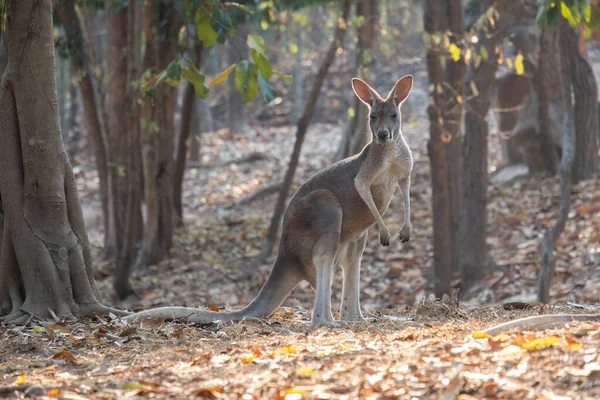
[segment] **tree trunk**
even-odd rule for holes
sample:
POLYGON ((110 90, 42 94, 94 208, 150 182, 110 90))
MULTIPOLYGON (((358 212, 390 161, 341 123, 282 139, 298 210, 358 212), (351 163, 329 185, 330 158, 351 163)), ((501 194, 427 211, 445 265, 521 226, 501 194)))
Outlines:
MULTIPOLYGON (((551 123, 549 103, 549 94, 551 91, 552 78, 551 74, 552 70, 556 70, 556 66, 552 66, 550 62, 552 56, 558 55, 557 50, 553 43, 555 37, 546 26, 542 31, 539 38, 539 46, 538 67, 537 72, 534 76, 533 81, 537 94, 538 112, 542 159, 544 169, 553 175, 557 173, 559 162, 558 155, 553 144, 551 134, 553 128, 551 123)), ((553 79, 556 81, 560 74, 553 79)))
MULTIPOLYGON (((141 248, 137 258, 136 267, 145 267, 157 263, 166 257, 172 244, 173 232, 173 190, 172 183, 173 173, 172 169, 173 161, 174 105, 175 88, 165 85, 155 92, 154 97, 144 99, 141 110, 144 123, 141 136, 144 185, 144 198, 146 206, 146 221, 141 248)), ((149 20, 149 16, 145 17, 146 23, 144 30, 147 36, 155 38, 153 43, 147 44, 144 62, 145 67, 157 73, 167 67, 168 63, 175 58, 177 50, 177 36, 179 28, 175 4, 167 0, 156 0, 147 2, 145 10, 155 16, 149 20), (161 21, 160 26, 152 21, 161 21)))
POLYGON ((296 140, 281 190, 278 197, 267 235, 266 241, 258 260, 263 260, 270 255, 275 243, 280 223, 281 218, 285 209, 286 202, 298 162, 301 149, 307 130, 312 118, 318 99, 320 91, 329 69, 334 60, 337 49, 342 46, 348 21, 351 0, 342 0, 341 20, 336 20, 336 26, 333 39, 326 54, 323 59, 316 76, 309 98, 302 116, 298 121, 296 133, 296 140))
POLYGON ((51 0, 8 0, 6 4, 6 31, 9 58, 0 100, 0 183, 4 213, 3 255, 0 265, 0 312, 5 322, 23 323, 33 318, 50 318, 52 311, 60 318, 95 313, 106 313, 111 310, 101 304, 95 283, 87 234, 72 169, 61 139, 58 111, 57 91, 54 70, 54 44, 51 0))
POLYGON ((571 63, 571 72, 575 102, 574 109, 575 133, 576 139, 574 162, 572 168, 572 176, 573 184, 596 177, 598 172, 598 117, 597 113, 598 105, 597 85, 594 73, 586 57, 578 51, 578 35, 574 29, 570 27, 563 33, 570 44, 567 48, 571 63))
MULTIPOLYGON (((196 97, 194 85, 188 82, 185 87, 183 95, 181 114, 180 129, 176 148, 177 148, 175 156, 173 178, 173 201, 175 216, 175 221, 178 226, 183 226, 182 188, 185 170, 186 160, 191 129, 192 118, 196 104, 196 97)), ((197 68, 200 70, 204 61, 206 54, 203 43, 201 42, 195 46, 195 52, 197 68)))
POLYGON ((572 170, 576 156, 576 124, 572 101, 572 83, 576 82, 578 78, 575 74, 576 68, 573 66, 582 60, 573 54, 573 48, 578 54, 578 46, 577 37, 572 35, 573 30, 569 26, 566 20, 562 20, 558 32, 559 40, 560 74, 562 97, 565 104, 565 112, 563 122, 563 145, 561 161, 559 170, 560 184, 560 205, 558 217, 553 227, 546 232, 540 245, 540 268, 537 281, 537 296, 539 301, 543 303, 550 303, 550 286, 555 264, 554 244, 564 229, 570 209, 571 199, 572 170))
POLYGON ((108 197, 109 219, 104 251, 107 258, 118 258, 123 247, 122 235, 125 230, 128 179, 127 162, 127 138, 128 134, 127 117, 127 107, 124 107, 123 100, 125 98, 128 85, 127 78, 128 51, 126 51, 128 43, 127 32, 128 16, 127 7, 123 7, 116 11, 110 5, 107 9, 108 17, 108 59, 107 63, 108 75, 106 108, 108 117, 107 124, 107 163, 109 180, 108 197))
MULTIPOLYGON (((430 93, 430 102, 428 109, 430 136, 428 143, 428 150, 431 167, 432 190, 434 266, 434 291, 437 297, 452 293, 452 262, 451 258, 452 250, 450 214, 451 210, 446 199, 450 192, 450 187, 445 171, 447 160, 448 142, 459 140, 455 137, 448 137, 445 133, 443 114, 444 106, 443 86, 444 82, 444 69, 439 55, 445 51, 436 40, 427 40, 426 45, 426 58, 429 81, 430 93)), ((444 0, 426 0, 424 4, 424 29, 430 39, 446 30, 443 21, 446 5, 444 0)))
MULTIPOLYGON (((364 17, 364 22, 362 26, 357 29, 357 44, 354 70, 354 75, 364 80, 369 80, 368 73, 368 67, 371 63, 372 56, 370 52, 372 49, 377 30, 377 26, 379 14, 378 5, 378 0, 368 0, 356 3, 356 15, 364 17)), ((348 157, 361 151, 369 139, 369 136, 366 131, 367 110, 356 96, 352 96, 352 108, 355 113, 347 122, 344 134, 334 158, 335 161, 348 157)))
MULTIPOLYGON (((244 132, 245 128, 245 120, 243 99, 243 95, 235 89, 235 73, 231 73, 228 78, 229 87, 228 92, 228 110, 227 127, 231 132, 240 133, 244 132)), ((229 40, 229 45, 227 53, 229 64, 237 63, 242 59, 248 58, 249 50, 246 41, 251 28, 250 23, 243 23, 236 27, 236 32, 229 40)))
POLYGON ((128 278, 135 254, 135 246, 142 221, 140 204, 141 176, 138 99, 138 90, 132 85, 141 75, 141 30, 142 6, 137 2, 130 2, 128 6, 115 11, 109 4, 108 57, 108 65, 109 79, 107 87, 108 138, 109 194, 109 224, 108 240, 105 245, 105 254, 115 258, 114 285, 118 298, 123 299, 132 293, 128 278))
POLYGON ((90 44, 85 39, 72 1, 68 1, 61 4, 58 8, 58 13, 65 28, 65 32, 74 74, 77 74, 83 104, 88 136, 92 143, 92 148, 99 180, 99 187, 106 244, 109 220, 108 172, 106 151, 107 147, 106 136, 102 119, 101 107, 98 103, 100 95, 95 88, 93 78, 93 64, 88 57, 86 49, 90 44))
MULTIPOLYGON (((487 116, 489 111, 499 56, 494 49, 500 44, 502 39, 500 23, 505 16, 501 14, 500 19, 496 19, 492 25, 488 20, 476 33, 479 38, 478 45, 472 53, 478 55, 487 52, 488 60, 481 60, 478 64, 473 60, 469 63, 466 81, 465 133, 463 147, 463 163, 461 187, 460 226, 460 254, 459 261, 461 277, 461 287, 465 292, 487 272, 489 266, 486 240, 487 230, 487 222, 488 150, 488 127, 487 116)), ((486 0, 486 9, 493 4, 497 7, 494 1, 486 0)))
POLYGON ((302 68, 304 44, 303 43, 303 29, 302 25, 299 21, 296 25, 296 38, 297 50, 295 60, 294 85, 294 118, 296 121, 302 116, 303 106, 303 72, 302 68))
POLYGON ((8 55, 6 49, 6 45, 4 39, 4 34, 0 32, 0 81, 3 74, 7 64, 8 60, 8 55))
POLYGON ((69 128, 66 122, 67 121, 66 116, 67 116, 66 109, 66 90, 69 80, 68 76, 69 74, 67 61, 58 57, 57 62, 58 75, 57 90, 59 105, 59 114, 62 138, 64 143, 67 145, 67 151, 71 157, 77 153, 69 145, 73 143, 73 135, 69 135, 69 128))
POLYGON ((447 255, 451 267, 450 276, 454 274, 459 264, 460 240, 459 232, 460 228, 460 185, 462 150, 461 131, 463 119, 464 84, 466 65, 464 61, 464 32, 463 10, 461 0, 447 0, 446 14, 448 18, 448 25, 447 30, 450 34, 450 43, 461 49, 461 58, 456 62, 450 57, 446 57, 445 82, 443 96, 443 112, 444 130, 446 137, 450 139, 445 148, 445 167, 443 171, 449 192, 444 193, 448 210, 448 220, 450 237, 448 242, 449 246, 447 255))
POLYGON ((200 143, 202 132, 210 132, 214 130, 214 122, 211 114, 210 105, 207 99, 195 98, 195 106, 192 111, 192 115, 191 130, 192 128, 191 136, 189 143, 190 150, 189 161, 194 162, 200 162, 200 143))

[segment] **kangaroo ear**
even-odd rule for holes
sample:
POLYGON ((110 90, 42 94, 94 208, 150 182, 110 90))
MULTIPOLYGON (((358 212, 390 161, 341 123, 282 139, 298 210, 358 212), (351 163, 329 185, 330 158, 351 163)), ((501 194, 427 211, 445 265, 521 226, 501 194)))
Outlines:
POLYGON ((381 99, 378 93, 373 89, 365 82, 358 78, 352 78, 352 86, 355 93, 358 98, 364 103, 370 107, 372 107, 377 99, 381 99))
POLYGON ((401 104, 408 96, 412 88, 413 82, 413 77, 410 75, 406 75, 397 81, 394 87, 387 96, 386 101, 392 99, 397 106, 401 104))

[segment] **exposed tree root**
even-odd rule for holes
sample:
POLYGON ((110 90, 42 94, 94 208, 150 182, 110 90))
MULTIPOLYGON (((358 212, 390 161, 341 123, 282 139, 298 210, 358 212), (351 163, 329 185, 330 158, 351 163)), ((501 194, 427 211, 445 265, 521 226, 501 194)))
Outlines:
POLYGON ((507 332, 516 329, 529 329, 533 330, 550 329, 560 327, 567 323, 577 321, 600 321, 600 315, 596 314, 552 314, 550 315, 543 315, 524 318, 519 319, 500 324, 484 330, 484 332, 494 335, 507 332))

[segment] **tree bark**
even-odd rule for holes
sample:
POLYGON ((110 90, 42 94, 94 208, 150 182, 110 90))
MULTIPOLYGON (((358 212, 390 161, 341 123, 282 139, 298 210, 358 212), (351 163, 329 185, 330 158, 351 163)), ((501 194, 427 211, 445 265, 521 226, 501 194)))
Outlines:
MULTIPOLYGON (((183 95, 180 126, 180 130, 176 147, 177 149, 175 156, 173 178, 173 201, 175 216, 175 222, 177 226, 183 226, 182 188, 185 170, 186 160, 190 138, 192 118, 196 104, 196 96, 194 87, 189 81, 185 87, 183 95)), ((204 61, 206 54, 203 43, 201 42, 195 46, 195 52, 197 68, 200 70, 204 61)))
POLYGON ((463 9, 461 0, 447 0, 446 14, 448 18, 447 30, 450 34, 450 43, 461 49, 461 58, 455 62, 451 57, 447 57, 445 73, 443 120, 445 133, 450 139, 445 148, 445 166, 443 172, 448 183, 448 192, 444 194, 448 211, 448 220, 450 237, 447 257, 451 266, 450 277, 459 266, 460 238, 460 186, 462 151, 462 138, 461 131, 463 119, 464 87, 466 65, 464 61, 464 32, 463 9))
POLYGON ((424 26, 428 39, 426 43, 426 60, 430 91, 430 102, 428 109, 430 136, 428 143, 428 150, 431 168, 432 190, 434 266, 434 291, 437 297, 441 298, 444 294, 452 294, 452 265, 451 214, 451 208, 446 196, 450 194, 450 185, 446 175, 448 144, 452 141, 458 141, 457 137, 446 134, 444 120, 444 69, 440 56, 446 50, 441 48, 441 43, 433 39, 445 32, 444 16, 446 9, 446 0, 427 0, 424 4, 424 12, 423 16, 424 26))
POLYGON ((108 75, 106 107, 108 117, 107 124, 107 161, 109 181, 108 196, 109 219, 104 251, 107 258, 117 259, 121 253, 123 246, 122 236, 125 229, 127 202, 128 177, 127 164, 128 155, 127 142, 128 131, 127 120, 127 108, 122 101, 126 96, 128 84, 127 79, 128 51, 126 51, 128 43, 127 31, 128 17, 127 7, 122 7, 116 12, 109 3, 107 7, 108 19, 108 38, 107 42, 108 52, 107 69, 108 75))
POLYGON ((569 27, 561 32, 569 43, 566 49, 571 60, 571 73, 575 103, 574 107, 575 135, 576 139, 575 154, 572 170, 572 183, 575 184, 582 180, 596 178, 598 171, 598 103, 597 84, 594 73, 586 57, 578 51, 578 34, 573 28, 569 27))
POLYGON ((138 90, 133 85, 141 74, 141 30, 142 6, 137 2, 130 2, 127 7, 121 7, 118 12, 108 5, 109 20, 108 45, 108 69, 109 77, 106 106, 108 117, 108 133, 109 199, 109 224, 108 239, 105 245, 105 254, 115 259, 114 280, 113 284, 118 298, 123 299, 133 292, 129 282, 130 271, 135 257, 135 246, 142 226, 141 209, 141 168, 138 90))
MULTIPOLYGON (((544 169, 553 175, 557 173, 559 162, 558 155, 553 144, 551 134, 553 128, 551 124, 549 104, 549 96, 552 76, 550 74, 556 66, 552 66, 550 62, 557 55, 556 50, 553 44, 555 37, 546 26, 542 31, 539 38, 539 46, 538 67, 537 72, 534 76, 533 81, 537 94, 539 129, 541 144, 542 161, 544 169)), ((560 77, 556 75, 555 79, 560 77)))
POLYGON ((6 4, 6 31, 9 58, 0 99, 0 186, 2 190, 2 204, 5 216, 2 258, 0 265, 0 312, 5 322, 24 323, 33 318, 50 318, 52 310, 59 318, 113 311, 102 305, 95 283, 87 234, 72 169, 61 138, 54 64, 54 44, 51 0, 9 0, 6 4))
MULTIPOLYGON (((175 88, 164 85, 150 98, 145 98, 141 108, 143 125, 141 134, 144 187, 144 198, 146 206, 146 221, 142 243, 135 266, 145 268, 159 262, 167 256, 172 244, 173 232, 173 190, 172 183, 173 173, 172 169, 173 161, 174 105, 175 88)), ((148 13, 153 13, 154 17, 148 21, 149 15, 146 16, 145 30, 146 36, 155 38, 152 43, 147 44, 144 62, 145 67, 155 73, 166 68, 169 62, 175 58, 177 49, 177 35, 180 26, 177 22, 177 11, 174 3, 167 0, 156 0, 147 2, 145 9, 148 13), (161 21, 160 27, 153 21, 161 21)))
POLYGON ((64 26, 70 56, 74 72, 78 77, 79 86, 84 109, 84 114, 89 138, 91 139, 95 162, 99 180, 99 187, 106 244, 109 221, 108 174, 106 150, 107 146, 106 133, 103 128, 105 124, 102 120, 101 107, 98 103, 100 95, 96 90, 93 80, 93 65, 88 57, 86 49, 89 44, 84 36, 72 1, 62 2, 58 9, 58 13, 64 26))
MULTIPOLYGON (((354 75, 364 80, 369 80, 368 75, 368 67, 371 63, 370 61, 372 57, 370 53, 373 47, 374 40, 376 36, 379 12, 378 5, 378 0, 368 0, 356 3, 356 15, 364 17, 364 23, 357 31, 357 44, 355 60, 355 70, 354 75)), ((344 134, 334 158, 335 161, 348 157, 361 151, 369 139, 369 136, 366 131, 367 110, 356 96, 352 96, 352 107, 356 114, 348 120, 344 134)))
MULTIPOLYGON (((460 222, 460 253, 459 262, 461 277, 461 289, 467 290, 487 272, 489 266, 486 240, 487 232, 487 223, 488 149, 488 126, 487 117, 491 102, 495 77, 498 66, 498 54, 494 51, 503 38, 501 24, 506 16, 501 13, 499 19, 495 19, 494 23, 485 22, 476 33, 479 39, 478 44, 472 54, 481 55, 483 47, 489 56, 487 60, 482 59, 478 66, 474 60, 469 63, 466 81, 465 133, 463 147, 463 159, 461 189, 460 222)), ((490 0, 486 0, 486 9, 493 5, 497 7, 498 3, 490 0)))
POLYGON ((570 209, 571 199, 572 170, 576 153, 576 122, 574 118, 576 111, 574 112, 571 98, 572 94, 572 85, 576 80, 574 64, 582 61, 572 54, 572 47, 578 53, 578 47, 577 38, 573 41, 571 36, 572 30, 564 19, 559 26, 559 51, 561 74, 560 73, 562 97, 565 103, 565 113, 563 121, 563 148, 559 171, 560 183, 560 204, 558 217, 553 227, 546 232, 540 245, 540 268, 537 281, 537 296, 539 301, 543 303, 549 303, 551 280, 555 268, 554 244, 564 229, 570 209))
POLYGON ((274 246, 282 215, 285 210, 286 203, 289 192, 298 163, 300 153, 305 136, 313 115, 318 99, 320 91, 329 69, 334 60, 337 49, 342 46, 346 30, 350 8, 351 0, 343 0, 340 19, 336 21, 336 26, 333 39, 323 60, 317 73, 312 89, 302 116, 298 121, 296 129, 296 141, 278 198, 268 231, 265 243, 258 260, 263 260, 269 256, 274 246))
MULTIPOLYGON (((231 73, 228 78, 228 107, 227 111, 228 115, 227 127, 231 132, 238 133, 244 133, 246 122, 244 112, 243 95, 235 89, 235 73, 231 73)), ((246 41, 251 28, 250 23, 243 23, 236 27, 236 33, 229 40, 229 46, 227 51, 227 55, 229 64, 237 63, 242 59, 248 58, 249 50, 246 41)))

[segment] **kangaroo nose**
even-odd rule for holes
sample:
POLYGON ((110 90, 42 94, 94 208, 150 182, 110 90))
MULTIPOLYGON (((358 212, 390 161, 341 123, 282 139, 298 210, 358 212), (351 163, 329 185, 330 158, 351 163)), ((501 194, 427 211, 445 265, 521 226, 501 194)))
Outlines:
POLYGON ((382 140, 387 139, 389 136, 389 131, 386 129, 381 129, 383 130, 379 130, 377 134, 378 138, 382 140))

